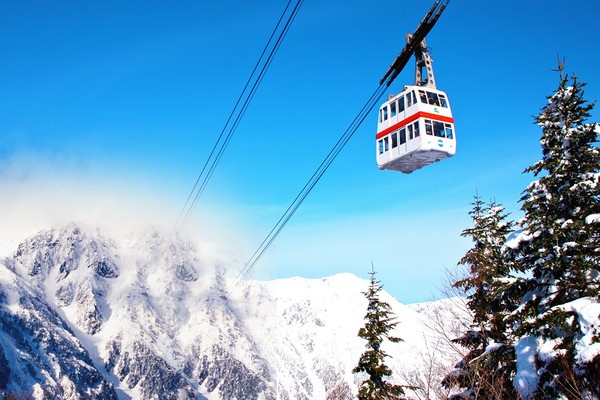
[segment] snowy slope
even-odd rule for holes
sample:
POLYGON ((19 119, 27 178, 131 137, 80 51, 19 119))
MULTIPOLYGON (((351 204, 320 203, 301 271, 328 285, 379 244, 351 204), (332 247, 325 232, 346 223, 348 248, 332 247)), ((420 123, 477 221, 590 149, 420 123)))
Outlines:
MULTIPOLYGON (((85 230, 72 224, 67 226, 42 232, 22 242, 11 255, 0 261, 0 394, 13 393, 41 398, 43 390, 66 399, 91 398, 152 399, 334 399, 352 398, 361 379, 350 372, 364 349, 364 341, 356 335, 362 325, 367 303, 361 292, 367 290, 368 282, 348 273, 315 280, 296 278, 265 282, 232 280, 219 265, 226 265, 226 256, 219 260, 207 255, 185 238, 152 230, 122 238, 113 238, 98 230, 85 230)), ((383 300, 390 303, 400 322, 395 333, 405 342, 389 345, 386 351, 394 357, 387 362, 395 372, 395 382, 421 387, 411 396, 423 398, 441 395, 438 382, 460 356, 445 345, 444 334, 454 337, 460 318, 447 318, 447 310, 457 309, 450 301, 408 306, 401 304, 384 292, 383 300)))

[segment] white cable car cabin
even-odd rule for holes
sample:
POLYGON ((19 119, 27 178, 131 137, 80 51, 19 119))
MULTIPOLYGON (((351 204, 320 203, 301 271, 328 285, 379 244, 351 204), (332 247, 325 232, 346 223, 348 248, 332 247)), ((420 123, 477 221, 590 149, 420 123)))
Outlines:
POLYGON ((446 94, 441 91, 418 86, 406 86, 404 91, 392 97, 382 105, 379 111, 378 127, 376 136, 377 144, 377 161, 379 169, 384 169, 402 172, 407 174, 428 165, 454 155, 456 151, 456 142, 454 130, 454 121, 446 94))
MULTIPOLYGON (((378 127, 376 137, 376 156, 379 169, 384 170, 393 170, 408 174, 423 167, 454 155, 456 151, 456 137, 454 127, 454 121, 448 99, 444 92, 436 89, 430 59, 424 39, 420 48, 415 54, 416 60, 415 85, 411 86, 407 85, 400 94, 389 96, 388 100, 380 107, 378 117, 378 127), (423 69, 426 68, 427 79, 422 81, 423 69)), ((410 40, 409 34, 406 40, 410 40)))

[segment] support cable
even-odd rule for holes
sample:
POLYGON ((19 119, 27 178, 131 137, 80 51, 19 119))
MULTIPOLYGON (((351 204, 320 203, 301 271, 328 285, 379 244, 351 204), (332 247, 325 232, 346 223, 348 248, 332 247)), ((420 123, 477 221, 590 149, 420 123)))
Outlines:
POLYGON ((449 2, 449 0, 436 1, 432 7, 420 23, 412 37, 413 39, 404 47, 402 51, 386 72, 380 81, 379 86, 373 93, 351 123, 338 140, 301 190, 244 266, 237 276, 238 282, 245 278, 268 249, 315 186, 372 110, 378 103, 385 92, 402 70, 421 42, 433 27, 449 2))
POLYGON ((304 0, 298 0, 292 10, 287 17, 283 26, 280 31, 282 23, 293 1, 289 0, 249 77, 229 116, 202 169, 175 223, 176 231, 184 226, 204 191, 233 136, 255 93, 263 79, 291 26, 304 0), (229 130, 223 140, 223 137, 229 126, 229 130), (274 38, 279 30, 276 40, 274 38), (259 75, 255 73, 260 69, 259 75))
POLYGON ((314 188, 362 123, 371 111, 377 104, 387 88, 388 87, 381 83, 360 111, 329 152, 304 186, 278 221, 245 265, 238 275, 238 280, 245 278, 250 271, 260 259, 271 245, 309 194, 314 188))

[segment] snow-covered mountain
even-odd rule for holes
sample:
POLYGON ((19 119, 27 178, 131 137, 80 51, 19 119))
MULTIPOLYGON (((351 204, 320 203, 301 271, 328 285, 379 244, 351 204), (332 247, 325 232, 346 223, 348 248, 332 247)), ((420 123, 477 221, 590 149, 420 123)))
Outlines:
MULTIPOLYGON (((362 325, 367 303, 362 293, 369 282, 348 273, 321 279, 295 278, 271 281, 239 281, 227 276, 225 261, 216 259, 180 236, 151 230, 117 240, 98 230, 86 230, 72 224, 65 227, 43 231, 19 244, 13 253, 0 261, 0 395, 11 393, 35 398, 94 399, 351 399, 362 379, 351 372, 364 348, 364 341, 356 335, 362 325)), ((441 395, 439 381, 459 357, 443 337, 455 337, 462 322, 451 300, 405 306, 384 292, 383 299, 391 305, 400 323, 395 334, 405 340, 400 344, 388 344, 389 362, 397 382, 420 387, 407 393, 414 398, 435 398, 441 395)))

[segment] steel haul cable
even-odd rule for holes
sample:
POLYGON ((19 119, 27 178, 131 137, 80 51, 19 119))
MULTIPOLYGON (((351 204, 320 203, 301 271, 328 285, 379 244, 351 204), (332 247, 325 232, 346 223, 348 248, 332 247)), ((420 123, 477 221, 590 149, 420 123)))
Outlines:
POLYGON ((380 81, 379 85, 352 122, 342 135, 286 210, 238 274, 238 282, 245 277, 260 259, 270 246, 327 170, 383 95, 386 90, 400 73, 414 52, 417 46, 425 37, 433 27, 447 6, 450 0, 444 0, 435 2, 427 14, 421 21, 414 34, 412 41, 406 44, 402 51, 380 81))
POLYGON ((304 0, 298 0, 285 21, 285 25, 279 30, 293 1, 289 0, 255 66, 229 116, 202 169, 175 223, 175 229, 179 230, 184 226, 204 191, 235 132, 256 91, 264 77, 292 24, 304 0), (229 126, 229 131, 223 140, 223 137, 229 126), (256 72, 260 70, 256 77, 256 72), (230 125, 233 118, 234 122, 230 125))
POLYGON ((339 154, 383 95, 388 86, 381 83, 351 123, 338 140, 304 186, 257 249, 246 263, 238 275, 238 280, 244 279, 250 271, 260 259, 280 233, 303 202, 310 193, 339 154))

